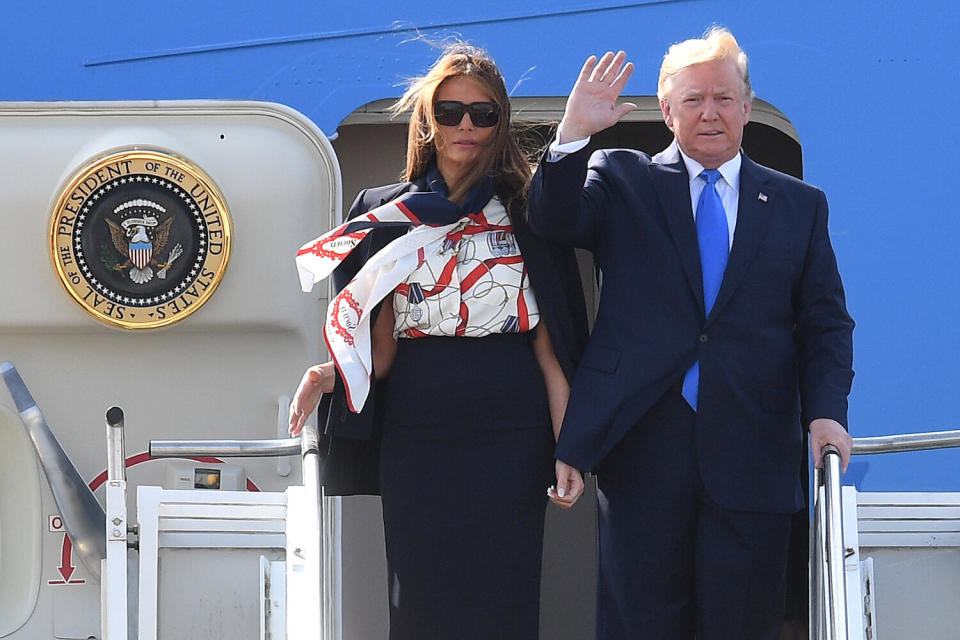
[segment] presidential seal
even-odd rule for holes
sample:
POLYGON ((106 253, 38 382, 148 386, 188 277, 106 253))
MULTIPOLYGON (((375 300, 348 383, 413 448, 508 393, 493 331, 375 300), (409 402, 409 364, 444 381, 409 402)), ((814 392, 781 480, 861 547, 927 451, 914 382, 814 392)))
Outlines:
POLYGON ((77 172, 62 191, 53 212, 50 231, 52 257, 59 278, 71 297, 93 316, 106 323, 129 329, 155 328, 177 322, 198 309, 212 295, 223 276, 230 253, 231 228, 228 210, 216 186, 199 168, 174 155, 158 151, 130 150, 113 153, 98 159, 77 172))

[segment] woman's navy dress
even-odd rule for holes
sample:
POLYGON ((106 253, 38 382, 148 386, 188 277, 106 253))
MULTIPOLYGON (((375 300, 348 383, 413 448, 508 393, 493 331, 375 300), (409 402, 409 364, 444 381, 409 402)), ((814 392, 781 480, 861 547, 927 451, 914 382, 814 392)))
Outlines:
POLYGON ((546 494, 552 473, 554 444, 542 376, 525 334, 499 334, 480 338, 438 337, 399 340, 397 357, 390 372, 380 459, 380 481, 387 552, 391 640, 492 638, 533 639, 538 637, 540 574, 546 494))
MULTIPOLYGON (((538 637, 541 557, 547 486, 552 485, 554 440, 543 378, 532 349, 533 332, 492 334, 484 337, 401 337, 389 375, 375 384, 361 413, 348 412, 340 382, 321 410, 328 413, 325 435, 331 448, 323 473, 328 494, 380 493, 382 499, 387 558, 391 640, 534 639, 538 637)), ((515 234, 561 367, 569 380, 586 338, 586 322, 579 277, 572 253, 545 245, 514 219, 515 234)), ((334 274, 335 287, 340 290, 366 260, 402 232, 384 230, 369 237, 334 274)), ((351 219, 410 190, 427 189, 421 181, 362 191, 351 211, 351 219)))

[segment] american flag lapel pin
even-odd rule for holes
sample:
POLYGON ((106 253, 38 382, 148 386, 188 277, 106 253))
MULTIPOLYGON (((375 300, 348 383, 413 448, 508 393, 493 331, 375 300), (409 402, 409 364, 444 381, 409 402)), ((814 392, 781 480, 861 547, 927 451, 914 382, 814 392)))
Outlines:
POLYGON ((762 192, 759 192, 758 196, 758 200, 765 203, 768 199, 767 195, 762 192))

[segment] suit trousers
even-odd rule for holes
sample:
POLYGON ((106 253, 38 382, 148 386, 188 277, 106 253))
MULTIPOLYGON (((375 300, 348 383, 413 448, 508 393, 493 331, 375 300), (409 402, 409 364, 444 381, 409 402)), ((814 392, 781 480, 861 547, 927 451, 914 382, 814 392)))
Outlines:
POLYGON ((714 504, 699 475, 696 450, 696 415, 676 389, 670 389, 630 431, 598 467, 599 533, 599 562, 597 600, 597 636, 598 640, 683 639, 712 640, 777 640, 783 620, 787 555, 792 515, 733 511, 714 504))

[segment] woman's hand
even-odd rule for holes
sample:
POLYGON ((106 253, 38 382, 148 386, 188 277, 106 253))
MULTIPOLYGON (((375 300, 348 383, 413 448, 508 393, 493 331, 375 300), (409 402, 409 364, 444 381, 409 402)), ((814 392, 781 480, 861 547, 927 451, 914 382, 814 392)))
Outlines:
POLYGON ((550 487, 547 492, 551 501, 558 506, 565 509, 571 508, 584 491, 584 484, 581 472, 577 469, 558 459, 555 465, 557 482, 556 487, 550 487))
POLYGON ((289 424, 289 431, 292 436, 299 435, 307 418, 311 415, 316 408, 323 393, 332 393, 334 386, 334 363, 330 361, 308 368, 305 372, 290 405, 289 424))

